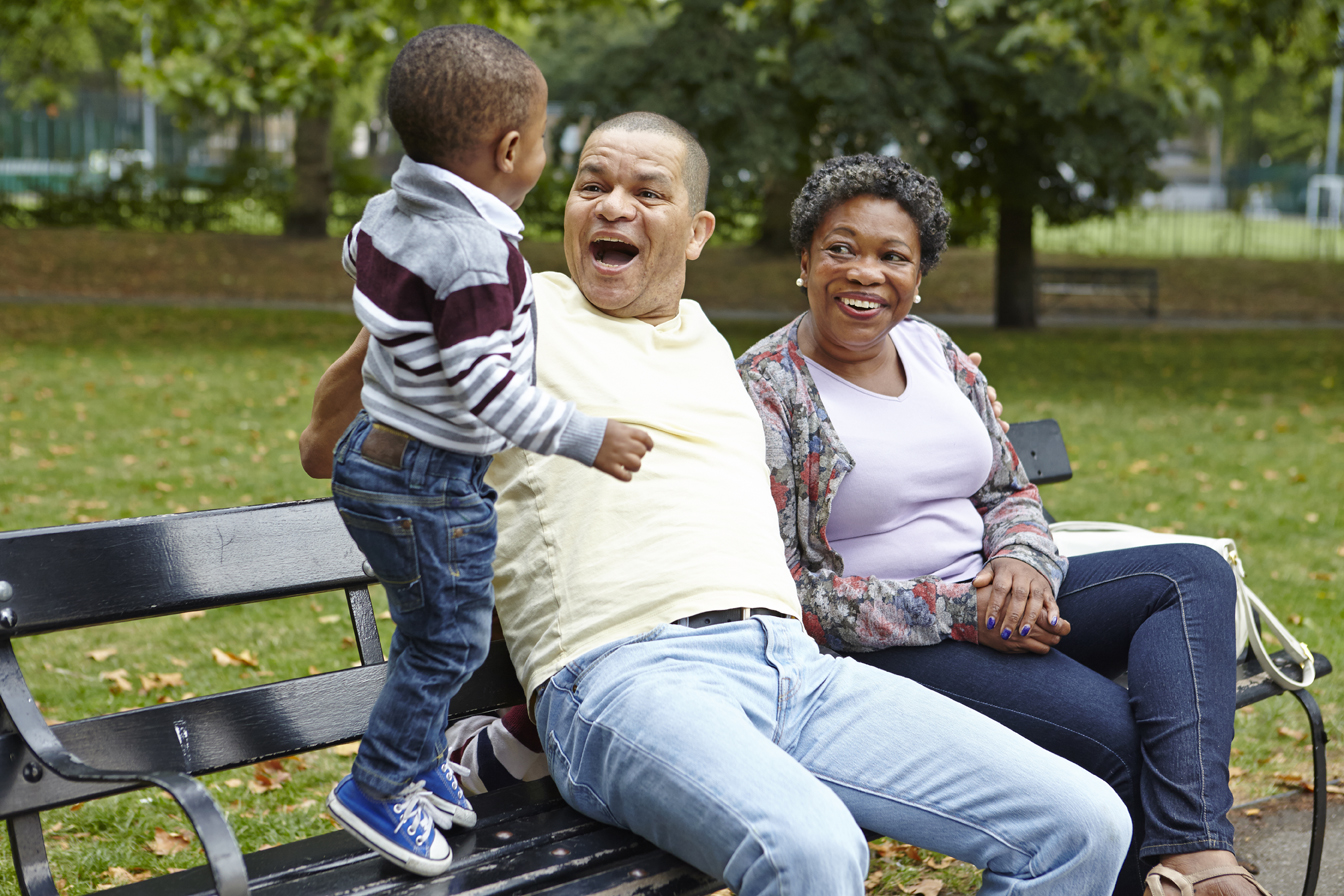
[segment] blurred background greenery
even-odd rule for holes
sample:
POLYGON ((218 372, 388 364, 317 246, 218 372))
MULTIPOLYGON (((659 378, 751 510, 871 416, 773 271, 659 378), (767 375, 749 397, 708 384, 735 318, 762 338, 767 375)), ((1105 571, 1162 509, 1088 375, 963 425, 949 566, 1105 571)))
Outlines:
POLYGON ((698 133, 713 165, 710 206, 719 216, 718 242, 786 252, 788 208, 804 177, 824 157, 860 151, 898 154, 940 179, 954 214, 954 243, 998 250, 994 288, 1000 325, 1032 325, 1032 251, 1139 256, 1200 255, 1344 260, 1342 230, 1312 226, 1304 217, 1313 194, 1327 214, 1330 196, 1312 176, 1333 173, 1328 133, 1333 71, 1342 64, 1340 0, 1139 0, 1122 4, 1074 0, 631 0, 305 0, 228 4, 197 0, 17 0, 0 10, 0 223, 11 228, 62 226, 317 236, 342 234, 396 169, 400 147, 381 104, 387 67, 404 40, 430 25, 469 20, 496 26, 532 52, 551 82, 551 166, 522 209, 532 237, 555 238, 577 149, 591 125, 620 111, 643 107, 668 114, 698 133))

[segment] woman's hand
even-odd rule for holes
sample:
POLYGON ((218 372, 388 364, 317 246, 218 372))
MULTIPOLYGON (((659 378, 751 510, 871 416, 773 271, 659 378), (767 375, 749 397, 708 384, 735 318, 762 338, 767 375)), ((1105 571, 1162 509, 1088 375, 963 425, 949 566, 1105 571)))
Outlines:
POLYGON ((977 588, 977 602, 981 643, 1007 653, 1047 653, 1070 629, 1069 622, 1060 618, 1051 585, 1044 575, 1027 563, 1013 558, 999 557, 990 561, 971 582, 977 588))

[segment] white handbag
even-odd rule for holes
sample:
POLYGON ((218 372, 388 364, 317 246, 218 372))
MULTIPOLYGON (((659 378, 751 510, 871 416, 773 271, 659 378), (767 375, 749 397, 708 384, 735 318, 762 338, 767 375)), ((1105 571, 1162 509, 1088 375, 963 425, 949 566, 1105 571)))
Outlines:
POLYGON ((1124 523, 1089 521, 1063 521, 1050 524, 1051 533, 1061 553, 1067 557, 1105 551, 1161 544, 1188 543, 1205 545, 1219 552, 1231 566, 1237 585, 1235 636, 1239 655, 1244 654, 1248 642, 1261 667, 1274 682, 1286 690, 1295 690, 1311 686, 1315 676, 1314 660, 1308 647, 1296 639, 1244 582, 1244 570, 1233 539, 1159 533, 1124 523), (1291 679, 1271 661, 1253 617, 1257 612, 1261 622, 1283 645, 1289 656, 1300 668, 1300 680, 1291 679))

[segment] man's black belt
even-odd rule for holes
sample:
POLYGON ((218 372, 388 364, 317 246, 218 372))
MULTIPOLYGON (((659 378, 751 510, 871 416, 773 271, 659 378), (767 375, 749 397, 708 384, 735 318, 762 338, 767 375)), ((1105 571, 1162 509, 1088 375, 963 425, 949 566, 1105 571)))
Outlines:
POLYGON ((783 618, 794 618, 787 614, 766 608, 734 608, 723 610, 709 611, 670 621, 672 624, 681 625, 694 629, 735 621, 741 621, 757 615, 769 616, 783 618))

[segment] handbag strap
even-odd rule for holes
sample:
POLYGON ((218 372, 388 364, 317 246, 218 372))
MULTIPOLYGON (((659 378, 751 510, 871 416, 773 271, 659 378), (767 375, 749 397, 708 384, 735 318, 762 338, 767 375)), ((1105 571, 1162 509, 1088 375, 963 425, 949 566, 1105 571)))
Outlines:
POLYGON ((1314 659, 1307 645, 1297 640, 1263 603, 1238 574, 1236 578, 1238 591, 1237 601, 1242 603, 1247 620, 1252 618, 1252 611, 1258 614, 1261 621, 1282 644, 1290 657, 1301 668, 1301 680, 1292 679, 1273 663, 1263 642, 1261 631, 1256 626, 1250 626, 1248 632, 1249 643, 1263 670, 1277 685, 1286 690, 1296 690, 1308 687, 1315 681, 1315 670, 1314 659))

